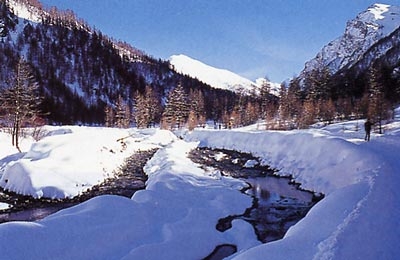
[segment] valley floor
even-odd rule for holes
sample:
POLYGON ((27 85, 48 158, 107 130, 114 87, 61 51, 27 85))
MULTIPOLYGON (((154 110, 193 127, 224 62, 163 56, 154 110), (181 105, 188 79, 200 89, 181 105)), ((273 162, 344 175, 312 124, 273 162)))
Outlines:
POLYGON ((199 130, 180 134, 182 138, 178 138, 168 131, 131 129, 127 130, 79 127, 48 128, 49 135, 38 142, 24 140, 23 146, 24 153, 18 154, 8 144, 8 135, 0 132, 0 185, 8 189, 38 197, 70 197, 106 178, 130 154, 140 150, 160 148, 144 169, 149 178, 145 190, 136 192, 131 199, 115 196, 100 196, 71 208, 63 210, 37 222, 11 222, 0 225, 0 257, 6 259, 157 259, 201 259, 213 251, 216 245, 227 244, 237 245, 238 251, 231 259, 394 259, 400 256, 399 242, 400 226, 400 196, 398 187, 400 183, 400 121, 388 124, 383 135, 373 134, 370 142, 363 141, 364 134, 360 127, 364 121, 353 121, 317 129, 282 132, 257 130, 257 126, 234 130, 199 130), (229 149, 251 153, 260 159, 262 163, 278 169, 280 175, 290 175, 306 189, 324 193, 326 197, 312 208, 305 218, 290 229, 283 239, 265 244, 258 242, 251 226, 247 222, 235 220, 231 229, 224 232, 216 231, 215 226, 219 218, 242 213, 251 203, 251 198, 238 191, 248 184, 242 181, 222 176, 218 171, 202 169, 188 158, 189 151, 199 146, 229 149), (118 141, 122 136, 124 143, 118 141))

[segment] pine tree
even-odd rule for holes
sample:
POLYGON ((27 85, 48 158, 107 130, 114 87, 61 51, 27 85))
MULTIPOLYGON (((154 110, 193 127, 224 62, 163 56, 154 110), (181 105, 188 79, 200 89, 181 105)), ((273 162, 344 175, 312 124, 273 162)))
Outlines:
POLYGON ((147 103, 145 97, 145 95, 140 94, 142 93, 137 92, 135 95, 134 114, 135 121, 138 128, 146 128, 150 119, 149 110, 148 112, 147 103))
POLYGON ((38 85, 31 72, 31 69, 27 63, 20 57, 15 69, 15 74, 11 81, 11 85, 5 89, 0 98, 1 100, 2 106, 8 115, 8 119, 10 123, 12 131, 12 145, 16 147, 19 151, 19 139, 21 132, 21 128, 26 124, 32 124, 35 119, 39 116, 39 110, 38 108, 42 100, 37 94, 38 85))
POLYGON ((115 121, 116 127, 121 128, 128 128, 130 124, 130 110, 128 105, 126 104, 125 103, 121 95, 118 99, 116 105, 115 121))
POLYGON ((270 100, 271 84, 267 81, 263 83, 260 89, 261 107, 261 117, 262 119, 266 119, 267 117, 267 113, 268 107, 270 100))
POLYGON ((279 118, 280 122, 279 123, 281 128, 283 124, 284 126, 284 122, 289 119, 290 111, 289 112, 289 107, 288 92, 286 87, 283 83, 280 87, 279 97, 280 95, 279 104, 279 118))
POLYGON ((330 72, 328 68, 326 66, 320 65, 318 69, 313 70, 306 76, 305 81, 307 95, 307 99, 316 100, 326 100, 333 97, 331 97, 329 81, 330 77, 330 72))
POLYGON ((258 118, 259 112, 259 111, 253 102, 248 102, 246 107, 244 116, 242 122, 245 125, 249 125, 256 122, 258 118))
POLYGON ((316 116, 317 112, 316 111, 316 107, 315 102, 309 99, 303 103, 303 107, 302 112, 298 119, 298 127, 301 128, 306 128, 312 124, 314 123, 316 116))
POLYGON ((180 82, 176 88, 175 88, 169 93, 167 103, 162 116, 162 122, 163 128, 173 128, 176 126, 179 128, 183 126, 187 119, 189 114, 189 107, 187 94, 185 92, 181 83, 180 82))

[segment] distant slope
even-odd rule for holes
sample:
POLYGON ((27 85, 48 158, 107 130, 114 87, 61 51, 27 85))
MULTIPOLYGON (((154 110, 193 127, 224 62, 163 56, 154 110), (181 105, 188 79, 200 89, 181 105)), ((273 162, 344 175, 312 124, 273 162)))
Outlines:
MULTIPOLYGON (((144 94, 146 87, 150 87, 153 91, 158 103, 164 108, 166 98, 171 90, 181 83, 188 95, 191 90, 201 91, 204 98, 205 109, 204 113, 207 119, 219 120, 226 111, 235 107, 235 103, 240 97, 231 91, 213 88, 200 81, 178 73, 171 69, 168 61, 154 58, 137 49, 127 43, 115 40, 92 27, 69 10, 63 11, 55 7, 47 8, 43 7, 38 0, 2 0, 0 4, 0 60, 2 67, 0 71, 0 91, 9 87, 9 79, 13 77, 15 67, 20 57, 24 57, 34 73, 35 80, 39 85, 38 94, 44 98, 40 108, 44 113, 49 123, 73 124, 77 123, 90 124, 104 124, 105 108, 110 107, 115 110, 120 99, 129 106, 131 112, 135 110, 135 97, 139 94, 144 94)), ((161 110, 155 121, 160 122, 161 110)))
POLYGON ((344 34, 323 47, 316 57, 306 63, 299 76, 291 82, 299 82, 306 92, 320 92, 324 96, 335 100, 339 98, 354 98, 359 99, 365 94, 367 90, 366 86, 369 86, 370 72, 374 69, 381 79, 386 98, 395 104, 400 100, 400 77, 400 7, 383 4, 374 4, 369 7, 347 23, 344 34))
POLYGON ((203 63, 199 61, 182 54, 180 55, 174 55, 170 57, 170 62, 173 66, 174 70, 180 73, 196 78, 201 81, 215 88, 224 89, 237 92, 243 90, 247 92, 250 92, 258 88, 257 84, 228 70, 216 68, 203 63))
POLYGON ((395 31, 400 27, 400 7, 381 4, 374 4, 365 11, 361 13, 354 19, 348 22, 344 34, 340 37, 326 45, 317 55, 314 59, 306 63, 305 69, 302 74, 306 73, 322 65, 326 66, 330 69, 331 73, 336 73, 341 69, 350 67, 363 59, 367 58, 366 54, 371 51, 373 46, 379 44, 383 46, 374 52, 374 59, 383 55, 393 46, 380 44, 395 31))

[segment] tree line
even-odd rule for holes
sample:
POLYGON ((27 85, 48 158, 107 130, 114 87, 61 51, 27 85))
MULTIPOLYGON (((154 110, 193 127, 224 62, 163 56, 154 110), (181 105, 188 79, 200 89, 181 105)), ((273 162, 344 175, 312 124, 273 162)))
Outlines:
POLYGON ((400 100, 400 76, 379 61, 373 64, 369 69, 357 75, 349 69, 346 76, 336 75, 331 75, 328 68, 322 67, 315 69, 302 78, 298 77, 293 78, 287 86, 281 86, 279 110, 279 123, 281 128, 306 128, 312 124, 319 122, 323 122, 327 124, 337 121, 353 119, 368 118, 379 125, 379 132, 381 128, 382 121, 390 119, 393 114, 393 110, 398 104, 400 100))
MULTIPOLYGON (((19 23, 18 19, 7 9, 6 2, 0 2, 0 61, 3 66, 0 72, 0 91, 6 92, 16 84, 11 79, 10 75, 19 75, 19 64, 29 65, 29 78, 35 82, 34 92, 40 99, 38 109, 48 124, 93 124, 120 127, 136 126, 141 128, 159 125, 167 129, 186 127, 192 129, 197 126, 204 126, 207 120, 213 121, 215 127, 230 128, 251 124, 261 120, 267 121, 267 129, 282 129, 305 128, 317 122, 331 123, 336 120, 370 117, 374 121, 378 122, 388 117, 390 110, 400 99, 400 73, 394 73, 391 67, 376 63, 367 73, 354 75, 350 69, 344 77, 330 74, 329 69, 322 67, 314 70, 302 79, 294 78, 287 84, 282 84, 279 97, 270 94, 271 86, 267 82, 255 93, 234 92, 215 89, 197 80, 173 71, 169 62, 155 59, 125 43, 111 39, 96 30, 90 29, 84 21, 77 22, 75 15, 69 11, 62 12, 53 8, 49 15, 43 16, 41 24, 19 23), (21 33, 12 37, 12 33, 18 26, 21 33)), ((2 123, 11 126, 10 115, 11 108, 4 102, 1 107, 2 123)), ((34 5, 38 5, 38 1, 19 0, 34 5)), ((21 127, 21 122, 15 126, 21 127)))

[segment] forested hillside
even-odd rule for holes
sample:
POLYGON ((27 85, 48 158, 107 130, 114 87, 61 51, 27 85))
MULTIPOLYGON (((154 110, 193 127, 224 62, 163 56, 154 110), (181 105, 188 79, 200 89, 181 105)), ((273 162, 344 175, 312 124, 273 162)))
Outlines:
POLYGON ((338 117, 344 119, 369 117, 376 122, 391 118, 393 114, 393 110, 400 101, 400 7, 381 4, 374 4, 365 11, 360 13, 356 18, 348 22, 343 35, 325 45, 315 58, 307 62, 304 69, 299 76, 292 79, 282 97, 285 118, 295 118, 300 126, 306 126, 317 121, 331 121, 338 117))
MULTIPOLYGON (((197 80, 175 72, 167 61, 154 58, 124 42, 113 39, 92 28, 84 21, 76 17, 72 11, 61 11, 54 8, 46 9, 36 0, 9 0, 0 2, 0 61, 2 65, 0 76, 0 88, 6 89, 13 85, 12 79, 19 60, 23 58, 30 66, 38 87, 38 94, 44 98, 40 106, 42 113, 49 123, 78 124, 117 124, 118 118, 106 121, 106 116, 119 115, 132 124, 138 116, 140 106, 138 100, 146 100, 146 95, 148 101, 156 105, 157 109, 153 109, 150 121, 141 125, 160 124, 169 92, 181 84, 187 97, 188 113, 183 116, 186 122, 191 110, 195 110, 196 118, 210 119, 218 121, 228 118, 236 111, 244 114, 243 109, 249 106, 260 110, 261 102, 260 98, 249 95, 242 95, 228 91, 215 89, 197 80), (195 108, 191 99, 201 97, 202 108, 195 108), (30 19, 22 18, 18 12, 29 12, 30 19), (125 112, 123 116, 120 111, 122 108, 125 112)), ((257 116, 253 115, 252 121, 256 120, 257 116)))

